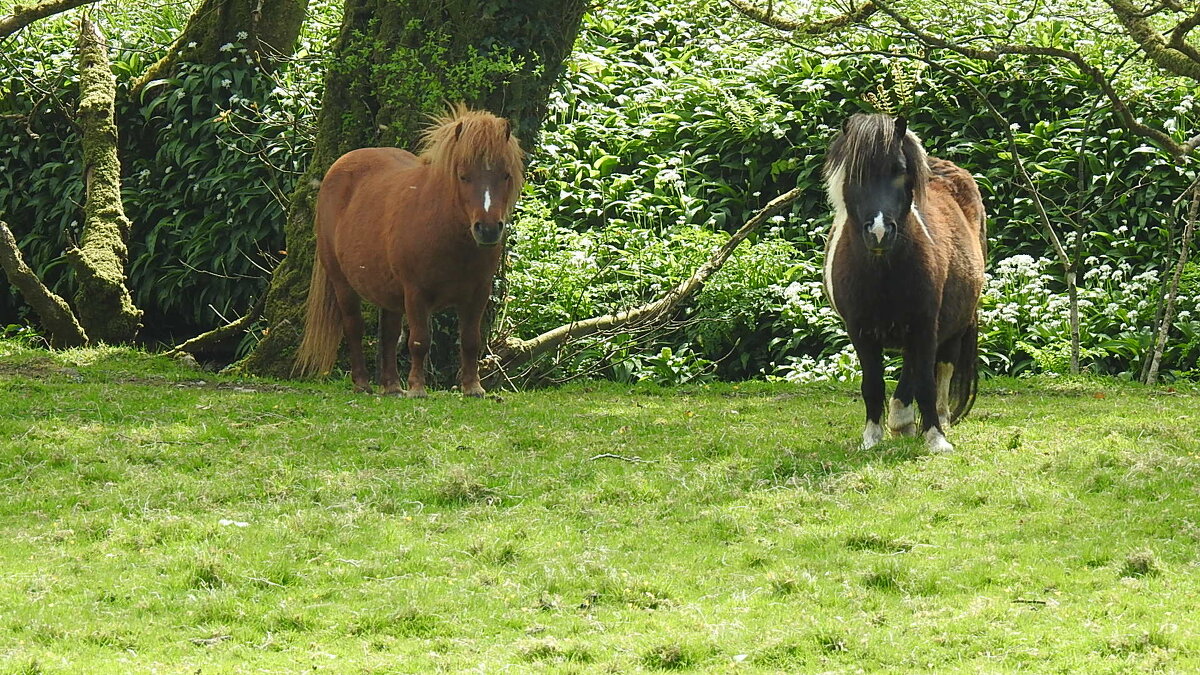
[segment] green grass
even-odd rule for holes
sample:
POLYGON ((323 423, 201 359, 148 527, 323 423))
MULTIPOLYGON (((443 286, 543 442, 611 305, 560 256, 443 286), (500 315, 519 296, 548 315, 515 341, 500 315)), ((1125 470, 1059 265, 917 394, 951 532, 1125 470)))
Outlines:
POLYGON ((53 355, 0 344, 0 571, 0 673, 376 673, 481 670, 613 672, 669 670, 771 672, 1185 672, 1200 669, 1200 503, 1200 391, 1139 388, 1098 379, 986 382, 972 417, 951 432, 956 454, 929 457, 918 442, 889 441, 869 453, 856 450, 862 411, 852 385, 792 386, 756 383, 667 389, 590 384, 477 401, 442 392, 425 401, 352 395, 346 382, 294 383, 232 379, 188 370, 164 360, 114 348, 53 355))

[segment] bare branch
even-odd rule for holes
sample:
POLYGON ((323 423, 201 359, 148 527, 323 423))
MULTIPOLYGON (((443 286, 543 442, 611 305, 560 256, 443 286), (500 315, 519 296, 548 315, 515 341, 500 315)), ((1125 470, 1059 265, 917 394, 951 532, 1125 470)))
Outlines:
POLYGON ((0 16, 0 39, 5 38, 37 20, 81 6, 99 1, 97 0, 44 0, 43 2, 30 6, 17 4, 10 15, 0 16))
POLYGON ((775 13, 773 5, 764 10, 741 0, 729 0, 730 4, 739 12, 745 16, 760 23, 782 31, 814 36, 827 34, 837 29, 863 22, 878 10, 874 2, 867 2, 842 15, 818 21, 808 21, 784 18, 775 13))
MULTIPOLYGON (((1178 45, 1170 44, 1150 23, 1147 16, 1129 0, 1106 0, 1118 20, 1126 29, 1131 37, 1145 52, 1149 59, 1169 73, 1200 80, 1200 56, 1193 48, 1180 49, 1178 45)), ((1175 29, 1179 39, 1181 43, 1185 34, 1200 21, 1200 17, 1193 14, 1175 29)))
MULTIPOLYGON (((1178 143, 1166 133, 1140 122, 1101 69, 1092 64, 1079 53, 1058 47, 1043 47, 1019 44, 997 44, 985 49, 965 46, 925 31, 894 7, 889 0, 875 0, 880 9, 916 38, 929 45, 950 50, 971 58, 995 62, 1005 55, 1028 55, 1053 57, 1070 61, 1093 81, 1100 88, 1127 129, 1152 141, 1175 156, 1184 156, 1194 148, 1178 143)), ((1200 64, 1198 64, 1197 79, 1200 80, 1200 64)), ((1122 0, 1107 0, 1111 3, 1122 0)))
POLYGON ((686 300, 700 290, 710 277, 724 265, 738 245, 764 222, 800 197, 805 189, 798 187, 775 198, 749 220, 702 265, 688 278, 682 281, 659 299, 638 307, 563 325, 529 340, 511 338, 494 351, 500 359, 499 368, 506 370, 530 360, 569 341, 589 336, 602 331, 642 326, 665 320, 686 300))

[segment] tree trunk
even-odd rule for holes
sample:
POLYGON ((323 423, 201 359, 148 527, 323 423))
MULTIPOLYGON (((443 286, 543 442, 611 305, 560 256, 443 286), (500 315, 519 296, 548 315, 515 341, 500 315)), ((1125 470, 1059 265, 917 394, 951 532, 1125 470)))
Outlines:
POLYGON ((303 24, 309 0, 203 0, 190 17, 185 27, 165 56, 151 66, 132 83, 131 91, 135 97, 150 83, 171 76, 177 64, 186 62, 212 64, 230 56, 221 50, 225 45, 236 42, 243 44, 262 70, 269 72, 280 58, 291 55, 303 24))
POLYGON ((51 346, 55 348, 66 348, 84 345, 89 341, 67 302, 47 288, 25 262, 15 239, 6 224, 0 220, 0 262, 11 284, 18 290, 40 318, 42 326, 49 335, 51 346))
POLYGON ((106 42, 96 27, 86 17, 81 21, 80 48, 80 99, 78 115, 83 151, 86 194, 82 239, 80 246, 67 252, 67 257, 76 275, 75 305, 85 330, 92 339, 108 342, 124 342, 134 338, 142 312, 135 307, 126 285, 127 241, 131 225, 124 213, 120 190, 120 165, 117 154, 117 130, 114 119, 115 80, 109 64, 106 42))
POLYGON ((45 0, 33 6, 19 4, 13 7, 11 14, 0 16, 0 39, 5 38, 37 20, 87 4, 95 3, 99 0, 45 0))
POLYGON ((269 327, 264 338, 240 366, 246 372, 288 377, 303 329, 305 301, 314 254, 313 207, 319 182, 332 161, 349 150, 369 146, 414 147, 431 114, 444 111, 447 102, 463 101, 513 120, 524 149, 531 150, 544 116, 550 90, 572 48, 588 3, 584 0, 498 0, 483 5, 465 0, 346 0, 345 16, 328 73, 313 162, 293 196, 285 232, 288 255, 273 276, 264 313, 269 327))

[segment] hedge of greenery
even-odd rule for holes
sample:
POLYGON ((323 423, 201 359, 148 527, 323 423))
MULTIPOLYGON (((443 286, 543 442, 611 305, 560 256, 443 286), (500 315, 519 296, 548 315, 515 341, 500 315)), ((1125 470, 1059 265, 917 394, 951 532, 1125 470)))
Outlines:
MULTIPOLYGON (((991 272, 984 299, 982 347, 991 373, 1065 372, 1068 352, 1064 285, 1029 192, 1015 177, 1008 131, 1033 174, 1053 222, 1080 263, 1084 365, 1098 372, 1129 376, 1143 361, 1183 208, 1173 203, 1190 181, 1183 170, 1117 126, 1110 109, 1096 106, 1089 82, 1071 67, 1053 61, 997 66, 955 60, 935 70, 897 56, 822 57, 730 16, 726 4, 709 0, 618 0, 593 9, 550 110, 514 231, 499 331, 531 336, 564 322, 645 302, 686 276, 767 200, 797 185, 807 188, 802 198, 742 247, 669 331, 635 340, 628 336, 601 337, 554 364, 550 380, 589 375, 674 382, 707 377, 847 378, 857 369, 838 321, 819 295, 820 257, 830 215, 819 180, 822 155, 834 131, 849 113, 879 109, 906 114, 932 153, 959 163, 977 175, 990 211, 991 272), (967 77, 1007 119, 995 120, 956 77, 967 77)), ((282 203, 307 156, 322 67, 320 59, 300 58, 272 80, 255 77, 231 44, 229 63, 194 68, 121 110, 141 130, 125 139, 127 209, 135 223, 131 271, 138 301, 161 334, 184 335, 243 311, 261 290, 272 259, 281 253, 282 203)), ((78 155, 67 111, 73 98, 70 32, 45 27, 8 51, 16 67, 0 76, 0 136, 12 142, 0 155, 0 206, 36 267, 56 287, 70 284, 61 255, 78 219, 78 155), (29 81, 55 93, 53 104, 40 100, 29 81), (8 113, 27 113, 38 106, 29 128, 8 113)), ((1189 268, 1165 364, 1170 376, 1196 376, 1200 354, 1200 267, 1189 268)), ((1197 120, 1192 89, 1164 81, 1144 90, 1137 104, 1182 138, 1197 120)), ((146 31, 130 30, 113 51, 122 83, 145 66, 146 31)), ((319 4, 302 53, 314 52, 335 26, 336 1, 319 4)), ((865 46, 884 54, 902 46, 873 37, 865 46)), ((10 296, 5 313, 16 315, 18 303, 10 296)))

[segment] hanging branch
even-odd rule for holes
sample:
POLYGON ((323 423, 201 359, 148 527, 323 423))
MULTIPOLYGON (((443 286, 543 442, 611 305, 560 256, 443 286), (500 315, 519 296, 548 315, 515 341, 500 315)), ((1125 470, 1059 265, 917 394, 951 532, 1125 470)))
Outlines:
POLYGON ((49 333, 51 346, 55 348, 67 348, 81 346, 88 342, 87 336, 67 302, 62 298, 48 289, 25 262, 15 239, 5 222, 0 221, 0 262, 10 282, 21 294, 41 320, 42 327, 49 333))
POLYGON ((5 38, 37 20, 81 6, 99 1, 97 0, 46 0, 35 5, 16 5, 11 14, 0 16, 0 39, 5 38))
POLYGON ((739 244, 769 218, 791 204, 803 194, 805 189, 798 187, 775 198, 749 220, 703 264, 688 278, 682 281, 659 299, 638 307, 563 325, 529 340, 510 338, 503 344, 493 349, 497 362, 493 366, 503 372, 509 372, 529 361, 569 342, 603 331, 630 330, 665 321, 687 300, 700 290, 711 276, 721 268, 739 244))

